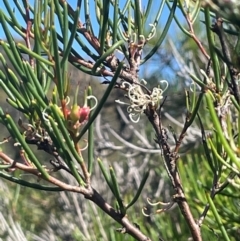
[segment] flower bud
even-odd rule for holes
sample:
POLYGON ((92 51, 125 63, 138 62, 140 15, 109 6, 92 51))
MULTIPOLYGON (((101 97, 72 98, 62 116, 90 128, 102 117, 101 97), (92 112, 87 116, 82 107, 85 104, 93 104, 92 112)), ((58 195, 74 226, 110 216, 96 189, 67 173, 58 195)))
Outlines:
POLYGON ((84 123, 88 120, 90 112, 90 108, 87 106, 83 106, 80 111, 80 115, 79 122, 80 124, 84 123))
POLYGON ((64 108, 63 113, 64 117, 68 118, 71 112, 66 106, 65 109, 64 108))
POLYGON ((71 111, 69 115, 69 116, 68 120, 69 119, 74 123, 76 123, 79 119, 81 116, 81 107, 75 104, 74 104, 71 109, 71 111))

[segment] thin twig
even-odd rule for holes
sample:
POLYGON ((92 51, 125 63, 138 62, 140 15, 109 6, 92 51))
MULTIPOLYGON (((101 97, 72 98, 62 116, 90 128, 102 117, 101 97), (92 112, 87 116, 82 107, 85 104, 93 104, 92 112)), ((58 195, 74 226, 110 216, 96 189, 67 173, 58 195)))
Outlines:
MULTIPOLYGON (((32 23, 32 19, 30 19, 29 9, 29 5, 27 2, 26 13, 26 18, 25 20, 27 25, 26 30, 25 40, 27 48, 30 50, 31 50, 31 45, 30 41, 31 31, 32 23)), ((34 64, 34 60, 29 54, 29 62, 31 67, 34 68, 35 62, 34 64)))
MULTIPOLYGON (((130 223, 130 222, 126 216, 124 216, 107 203, 103 198, 94 188, 90 187, 87 188, 82 186, 77 185, 77 186, 70 185, 61 181, 53 176, 49 175, 49 177, 46 181, 59 187, 66 191, 74 192, 83 194, 85 198, 90 200, 93 202, 107 214, 124 227, 125 232, 132 236, 133 237, 137 240, 142 241, 151 241, 151 239, 144 235, 134 224, 130 223)), ((39 172, 36 168, 27 166, 23 164, 17 162, 12 159, 7 155, 1 151, 0 152, 0 158, 4 160, 6 163, 14 165, 14 167, 18 169, 34 175, 38 177, 39 178, 45 178, 41 176, 39 172)))
POLYGON ((191 22, 190 15, 186 13, 185 12, 184 10, 183 12, 184 14, 189 27, 190 33, 192 38, 195 42, 199 48, 200 50, 203 54, 209 61, 210 57, 206 51, 202 44, 195 34, 193 27, 192 20, 191 22))
POLYGON ((235 67, 233 65, 232 58, 229 47, 227 43, 228 40, 226 38, 224 34, 223 27, 222 25, 223 21, 221 18, 218 18, 212 29, 218 36, 221 44, 224 60, 228 67, 231 79, 231 86, 229 86, 238 104, 240 104, 240 96, 238 88, 238 73, 239 73, 235 67))
POLYGON ((199 227, 196 223, 192 214, 184 193, 179 174, 178 169, 176 163, 178 157, 177 153, 171 151, 169 146, 167 142, 167 137, 166 130, 162 126, 160 117, 155 110, 149 108, 145 112, 154 129, 156 133, 156 141, 159 145, 163 152, 164 159, 164 163, 175 192, 175 194, 172 199, 177 203, 186 222, 189 227, 192 237, 194 241, 202 241, 201 233, 199 227))

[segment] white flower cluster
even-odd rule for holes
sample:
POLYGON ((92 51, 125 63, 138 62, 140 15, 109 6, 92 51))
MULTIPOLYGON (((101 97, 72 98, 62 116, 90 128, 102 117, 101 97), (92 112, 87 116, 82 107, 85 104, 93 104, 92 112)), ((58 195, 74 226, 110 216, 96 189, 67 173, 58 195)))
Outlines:
POLYGON ((130 103, 126 103, 119 100, 115 101, 120 104, 128 105, 127 111, 128 111, 130 119, 132 122, 136 123, 140 120, 140 115, 146 110, 147 106, 151 105, 153 107, 158 108, 160 104, 160 101, 163 97, 163 93, 167 88, 169 83, 165 80, 160 81, 160 83, 164 83, 167 85, 166 86, 163 90, 159 87, 154 87, 150 95, 143 92, 141 85, 135 84, 131 84, 127 82, 123 82, 121 87, 129 90, 128 91, 127 97, 129 98, 130 103))

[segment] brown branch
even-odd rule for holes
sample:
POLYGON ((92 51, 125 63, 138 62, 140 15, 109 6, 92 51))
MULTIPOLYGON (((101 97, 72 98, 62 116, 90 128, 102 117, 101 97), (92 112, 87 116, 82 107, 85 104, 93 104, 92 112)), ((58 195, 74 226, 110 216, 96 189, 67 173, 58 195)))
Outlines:
MULTIPOLYGON (((129 71, 133 77, 134 76, 137 80, 139 68, 141 62, 141 58, 144 45, 146 44, 146 40, 144 39, 140 39, 139 38, 138 43, 133 42, 129 42, 128 53, 129 51, 129 59, 130 71, 129 71)), ((137 83, 139 82, 137 81, 136 81, 137 83)))
MULTIPOLYGON (((71 54, 70 54, 68 58, 70 63, 77 63, 81 65, 90 69, 91 69, 94 67, 94 63, 76 57, 71 54)), ((111 65, 111 70, 105 69, 107 68, 101 68, 100 72, 101 76, 105 76, 113 77, 115 73, 114 70, 116 70, 118 66, 115 61, 113 61, 109 64, 111 65)), ((136 82, 136 78, 132 76, 132 74, 124 70, 123 69, 118 77, 130 83, 136 82)), ((63 56, 63 52, 58 53, 62 56, 63 56)))
MULTIPOLYGON (((30 39, 31 34, 32 20, 30 18, 29 10, 29 6, 27 2, 26 14, 26 18, 25 20, 27 25, 25 39, 26 45, 29 50, 31 50, 31 46, 30 39)), ((29 62, 32 68, 34 68, 34 60, 29 54, 29 62)))
MULTIPOLYGON (((130 43, 129 46, 129 59, 130 71, 128 72, 123 70, 120 75, 119 77, 130 83, 139 83, 137 74, 139 70, 140 62, 143 48, 144 44, 145 46, 146 40, 141 40, 141 39, 136 43, 130 43)), ((97 37, 94 36, 85 26, 79 19, 78 21, 78 25, 77 32, 81 33, 92 47, 97 51, 97 52, 101 57, 100 48, 100 43, 97 37)), ((114 76, 114 73, 118 67, 119 62, 120 62, 118 58, 114 55, 112 54, 106 58, 106 67, 110 67, 111 71, 109 71, 104 68, 101 69, 100 72, 102 76, 114 76)), ((82 59, 77 59, 73 56, 68 59, 70 60, 73 58, 75 58, 75 62, 82 64, 82 65, 91 69, 93 68, 94 64, 90 64, 90 63, 82 59)), ((72 7, 68 4, 68 11, 70 15, 74 16, 75 12, 72 7)), ((59 0, 59 2, 62 6, 65 2, 65 0, 59 0)))
POLYGON ((171 152, 169 144, 167 142, 167 135, 166 130, 162 128, 160 117, 154 109, 148 107, 148 108, 145 112, 154 129, 156 133, 156 141, 159 145, 163 152, 164 160, 164 164, 172 184, 175 191, 175 195, 173 196, 173 200, 177 203, 186 222, 190 230, 192 237, 194 241, 202 241, 201 233, 200 228, 197 223, 196 223, 192 214, 184 193, 179 174, 176 161, 177 163, 178 156, 176 152, 171 152))
POLYGON ((180 134, 178 139, 177 140, 176 145, 174 149, 174 153, 178 153, 183 140, 186 135, 187 130, 190 126, 189 122, 189 118, 187 115, 186 117, 183 129, 182 128, 181 134, 180 134))
POLYGON ((184 10, 183 13, 186 19, 187 23, 189 27, 189 29, 190 35, 195 42, 199 48, 200 50, 203 54, 209 61, 210 57, 204 48, 202 44, 195 34, 193 27, 192 20, 190 18, 189 14, 187 14, 184 10))
MULTIPOLYGON (((133 237, 137 240, 142 241, 151 241, 151 239, 144 235, 135 225, 130 222, 126 215, 124 216, 117 210, 116 210, 103 199, 103 198, 94 188, 90 187, 87 188, 83 186, 75 186, 65 183, 50 175, 48 179, 44 179, 39 172, 35 167, 28 166, 17 162, 12 159, 7 155, 1 151, 0 152, 0 158, 5 162, 3 163, 11 164, 13 168, 17 168, 18 169, 34 175, 38 177, 38 178, 42 178, 50 183, 55 185, 61 188, 65 191, 69 191, 83 194, 85 198, 92 201, 107 214, 116 221, 124 227, 124 232, 127 233, 133 237)), ((50 172, 50 170, 46 171, 50 172)))
MULTIPOLYGON (((91 185, 90 173, 89 173, 84 161, 83 160, 81 151, 78 143, 74 141, 74 144, 75 148, 77 152, 80 157, 81 160, 82 158, 82 162, 79 162, 79 166, 80 165, 84 176, 84 180, 86 184, 86 188, 89 188, 91 185)), ((74 140, 74 138, 72 139, 74 140)))
POLYGON ((84 197, 90 200, 96 204, 106 213, 119 223, 125 228, 125 232, 129 234, 137 240, 146 241, 151 241, 150 238, 149 238, 142 233, 136 226, 132 224, 126 216, 124 216, 115 210, 114 210, 112 206, 111 206, 107 203, 105 201, 102 197, 97 191, 93 189, 93 194, 90 196, 86 196, 84 197))
POLYGON ((216 33, 218 36, 221 44, 224 61, 226 64, 228 68, 230 74, 231 80, 231 85, 229 86, 231 91, 235 98, 238 104, 240 103, 240 96, 238 88, 238 75, 239 71, 232 65, 234 64, 232 60, 233 58, 233 56, 231 56, 229 47, 227 43, 228 41, 224 33, 222 24, 223 22, 224 21, 220 18, 218 18, 216 22, 212 28, 212 31, 216 33))

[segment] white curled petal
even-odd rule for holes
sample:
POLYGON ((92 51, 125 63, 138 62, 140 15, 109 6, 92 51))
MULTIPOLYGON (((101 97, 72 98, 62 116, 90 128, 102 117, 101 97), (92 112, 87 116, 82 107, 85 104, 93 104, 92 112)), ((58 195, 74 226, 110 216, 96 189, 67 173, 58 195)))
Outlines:
POLYGON ((152 97, 147 94, 145 94, 144 97, 145 100, 150 100, 151 98, 152 97))
POLYGON ((66 98, 66 104, 67 106, 70 102, 70 97, 68 95, 66 98))
POLYGON ((166 89, 167 89, 169 85, 167 80, 162 80, 158 82, 161 84, 163 83, 166 84, 165 88, 163 90, 161 87, 162 92, 166 91, 166 89))
POLYGON ((21 143, 20 142, 16 142, 12 145, 14 145, 14 147, 19 146, 21 146, 21 143))
POLYGON ((133 113, 129 114, 129 117, 132 122, 135 123, 139 122, 140 118, 140 114, 137 115, 133 113), (137 119, 133 119, 134 116, 137 116, 137 119))
POLYGON ((126 86, 127 84, 130 89, 131 84, 125 81, 123 83, 122 81, 121 87, 124 88, 128 86, 126 86))
POLYGON ((141 83, 145 85, 147 84, 147 81, 143 79, 141 79, 140 82, 141 83))
POLYGON ((133 109, 132 106, 128 106, 127 108, 127 112, 130 113, 134 110, 133 109))
POLYGON ((94 99, 95 100, 95 104, 90 110, 90 111, 96 108, 96 107, 98 103, 98 101, 96 97, 92 95, 88 95, 90 96, 87 96, 88 101, 90 99, 94 99))
POLYGON ((129 105, 129 104, 119 100, 115 100, 115 102, 123 105, 129 105))
POLYGON ((133 109, 133 111, 139 113, 143 113, 143 108, 138 106, 135 106, 133 109))
POLYGON ((88 147, 88 142, 86 142, 86 146, 82 148, 81 147, 81 151, 83 151, 87 149, 88 147))
POLYGON ((144 42, 145 42, 146 39, 144 35, 139 35, 139 39, 144 42))
POLYGON ((151 40, 156 34, 156 28, 155 24, 151 24, 150 22, 149 26, 153 27, 152 28, 150 33, 148 37, 147 36, 147 41, 151 40))
POLYGON ((44 109, 42 113, 42 116, 45 122, 46 121, 47 123, 51 123, 50 122, 48 118, 48 114, 46 113, 46 109, 44 109))

